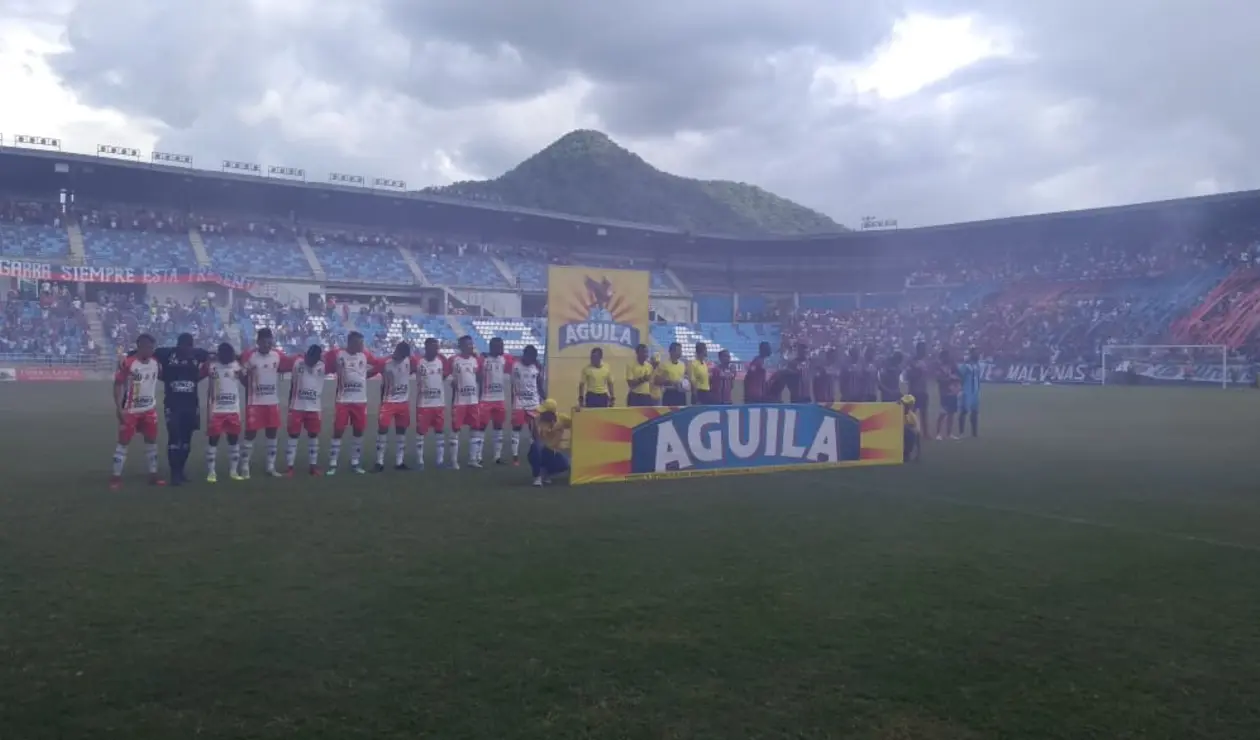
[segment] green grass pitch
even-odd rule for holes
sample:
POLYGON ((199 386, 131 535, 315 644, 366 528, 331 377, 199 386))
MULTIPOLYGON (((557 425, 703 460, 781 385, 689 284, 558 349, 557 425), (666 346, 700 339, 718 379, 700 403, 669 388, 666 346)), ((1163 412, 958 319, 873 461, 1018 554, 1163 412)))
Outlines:
POLYGON ((982 439, 928 444, 921 465, 584 487, 530 488, 523 468, 288 479, 261 479, 261 444, 252 482, 205 485, 200 448, 189 463, 196 482, 178 490, 144 486, 142 449, 133 447, 124 491, 105 490, 114 429, 107 384, 0 384, 0 738, 84 738, 845 738, 950 740, 968 738, 1260 738, 1260 392, 1172 388, 986 387, 982 439))

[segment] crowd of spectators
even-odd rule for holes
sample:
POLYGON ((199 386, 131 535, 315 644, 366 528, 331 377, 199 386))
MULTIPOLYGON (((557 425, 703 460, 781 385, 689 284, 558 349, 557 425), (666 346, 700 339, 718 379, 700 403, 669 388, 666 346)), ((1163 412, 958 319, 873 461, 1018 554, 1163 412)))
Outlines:
POLYGON ((103 292, 97 295, 102 326, 106 340, 117 352, 129 349, 139 334, 144 333, 152 334, 160 346, 173 346, 178 335, 186 332, 192 334, 199 347, 214 347, 221 342, 228 341, 228 334, 211 297, 207 296, 185 304, 168 297, 164 302, 155 298, 147 300, 130 291, 103 292))
POLYGON ((43 284, 37 297, 25 296, 15 290, 9 291, 0 314, 0 354, 18 356, 46 363, 76 362, 99 357, 101 349, 91 337, 81 298, 63 285, 55 286, 43 284))

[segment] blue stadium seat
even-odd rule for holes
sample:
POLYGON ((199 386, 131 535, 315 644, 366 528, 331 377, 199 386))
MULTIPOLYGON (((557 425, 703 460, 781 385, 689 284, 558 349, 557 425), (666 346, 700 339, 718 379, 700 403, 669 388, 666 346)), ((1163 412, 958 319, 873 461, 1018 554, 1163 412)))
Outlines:
POLYGON ((313 278, 309 263, 295 240, 287 238, 272 242, 259 237, 213 234, 204 234, 203 239, 212 264, 217 269, 237 274, 276 278, 313 278))
POLYGON ((108 267, 154 268, 195 268, 197 264, 196 256, 187 234, 88 227, 84 227, 83 232, 86 265, 108 267))
POLYGON ((0 225, 0 253, 7 257, 45 260, 64 259, 70 257, 67 233, 64 228, 35 224, 13 224, 5 223, 0 225))
POLYGON ((488 349, 489 340, 496 336, 503 339, 505 350, 508 354, 518 356, 526 345, 534 345, 538 350, 540 358, 545 358, 546 346, 546 338, 545 322, 531 319, 505 318, 478 318, 467 319, 472 328, 471 333, 479 347, 483 345, 488 349))
POLYGON ((318 244, 312 243, 312 249, 328 277, 334 280, 406 285, 415 284, 415 278, 396 247, 365 245, 349 245, 332 242, 318 244))
POLYGON ((685 324, 654 324, 651 331, 655 351, 665 352, 669 344, 676 341, 681 344, 684 358, 694 359, 694 347, 697 342, 705 342, 708 346, 710 360, 715 360, 719 351, 725 349, 729 351, 734 361, 747 361, 756 357, 759 342, 768 341, 774 349, 778 350, 781 340, 781 328, 775 324, 729 323, 709 323, 685 324))
POLYGON ((515 287, 508 284, 504 277, 488 256, 469 250, 463 257, 452 253, 435 254, 422 250, 413 250, 417 261, 428 280, 436 285, 476 287, 499 289, 510 289, 515 287))

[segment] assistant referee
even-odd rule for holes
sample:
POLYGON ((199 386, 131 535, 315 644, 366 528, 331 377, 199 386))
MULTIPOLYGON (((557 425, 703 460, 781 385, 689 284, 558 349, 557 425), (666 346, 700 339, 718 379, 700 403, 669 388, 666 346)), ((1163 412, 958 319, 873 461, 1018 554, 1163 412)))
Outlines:
POLYGON ((636 348, 636 359, 626 367, 625 374, 628 389, 627 396, 627 406, 634 407, 643 407, 654 406, 655 402, 652 393, 652 381, 656 365, 648 360, 649 351, 646 344, 639 344, 636 348))
POLYGON ((602 363, 603 353, 601 348, 597 347, 590 351, 590 363, 582 371, 578 391, 579 405, 586 408, 607 408, 614 405, 612 373, 611 369, 602 363))

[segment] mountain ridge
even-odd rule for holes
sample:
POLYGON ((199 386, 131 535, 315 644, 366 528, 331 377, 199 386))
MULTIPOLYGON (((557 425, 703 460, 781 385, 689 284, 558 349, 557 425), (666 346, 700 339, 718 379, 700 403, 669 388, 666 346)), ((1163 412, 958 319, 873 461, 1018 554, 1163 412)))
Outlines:
POLYGON ((679 228, 686 231, 741 236, 811 235, 847 231, 829 217, 751 184, 721 180, 697 180, 661 171, 600 131, 578 129, 568 133, 498 177, 489 180, 463 181, 422 190, 431 194, 559 212, 575 216, 610 219, 679 228))

